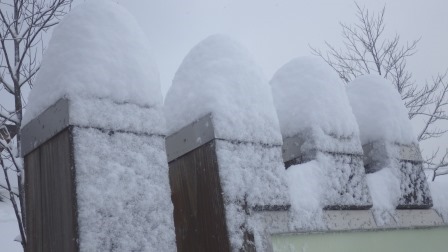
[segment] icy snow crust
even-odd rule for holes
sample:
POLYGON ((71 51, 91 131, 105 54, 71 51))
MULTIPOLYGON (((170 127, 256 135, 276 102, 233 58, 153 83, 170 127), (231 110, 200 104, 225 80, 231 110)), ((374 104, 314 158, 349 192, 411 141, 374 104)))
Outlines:
POLYGON ((124 9, 111 1, 95 0, 79 6, 69 13, 55 29, 43 58, 41 67, 34 86, 29 96, 29 101, 23 122, 23 126, 61 98, 65 97, 72 101, 101 98, 110 100, 117 103, 132 103, 144 107, 150 107, 161 104, 162 100, 160 88, 158 71, 152 59, 146 38, 133 16, 124 9))
POLYGON ((274 75, 270 83, 279 120, 282 134, 284 138, 291 137, 304 132, 309 136, 303 148, 317 148, 321 150, 354 153, 362 153, 361 146, 359 140, 359 132, 357 123, 350 106, 343 84, 333 70, 320 59, 316 57, 299 57, 282 66, 274 75), (349 140, 342 144, 338 144, 339 139, 349 140))
POLYGON ((185 58, 175 75, 173 83, 166 96, 165 103, 165 112, 168 128, 168 134, 172 134, 193 121, 212 112, 215 134, 218 138, 243 141, 282 144, 277 117, 272 99, 270 88, 261 71, 244 48, 226 36, 222 35, 212 35, 201 42, 192 49, 185 58))
POLYGON ((359 126, 362 145, 375 141, 384 140, 391 143, 408 144, 417 143, 416 138, 405 107, 398 92, 389 81, 378 75, 366 75, 357 78, 349 83, 347 90, 348 96, 359 126))
POLYGON ((173 218, 173 207, 170 200, 170 191, 164 138, 159 136, 145 136, 126 133, 116 133, 110 136, 108 132, 103 132, 96 129, 74 128, 74 140, 79 230, 79 241, 80 251, 176 251, 175 236, 173 218))

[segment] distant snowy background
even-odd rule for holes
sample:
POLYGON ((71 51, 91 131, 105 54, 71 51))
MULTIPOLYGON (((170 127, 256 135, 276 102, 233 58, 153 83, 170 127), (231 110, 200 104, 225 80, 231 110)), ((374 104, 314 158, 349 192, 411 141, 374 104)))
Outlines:
MULTIPOLYGON (((174 75, 182 60, 191 48, 201 40, 211 34, 224 33, 235 38, 248 48, 269 79, 278 68, 296 56, 310 55, 309 45, 323 48, 323 41, 326 40, 338 46, 341 40, 339 22, 350 23, 355 20, 355 7, 352 0, 335 1, 331 0, 306 1, 290 0, 226 0, 222 1, 196 0, 183 1, 179 0, 149 1, 137 0, 117 0, 125 7, 134 14, 147 35, 160 71, 163 94, 168 90, 174 75)), ((399 33, 403 41, 422 38, 418 46, 418 52, 408 60, 408 66, 417 82, 422 82, 439 72, 444 72, 448 65, 448 35, 445 31, 448 24, 448 17, 445 12, 448 8, 448 2, 444 0, 434 0, 422 1, 414 0, 378 1, 358 0, 359 4, 377 12, 386 4, 386 22, 388 34, 399 33)), ((13 212, 8 202, 0 202, 0 252, 22 251, 20 244, 13 241, 18 233, 13 212)), ((437 178, 436 183, 430 183, 435 206, 443 202, 448 202, 448 175, 437 178)), ((430 151, 436 145, 448 143, 448 136, 427 143, 422 147, 424 151, 430 151)), ((75 0, 74 5, 84 1, 75 0)))

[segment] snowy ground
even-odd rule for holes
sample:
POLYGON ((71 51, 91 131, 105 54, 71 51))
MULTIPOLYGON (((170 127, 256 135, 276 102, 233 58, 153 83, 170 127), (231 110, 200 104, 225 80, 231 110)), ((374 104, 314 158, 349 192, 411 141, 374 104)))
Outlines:
POLYGON ((431 192, 433 198, 434 208, 441 214, 445 221, 446 223, 448 220, 448 175, 444 175, 446 176, 442 176, 435 178, 437 179, 433 182, 429 182, 429 184, 431 192))
MULTIPOLYGON (((13 210, 9 202, 0 202, 0 251, 5 252, 17 252, 22 251, 19 243, 14 241, 14 239, 19 233, 16 222, 13 210)), ((446 176, 438 177, 435 182, 429 182, 434 201, 434 205, 437 210, 443 214, 447 220, 448 214, 448 175, 446 176), (444 211, 441 211, 443 207, 444 211)))
POLYGON ((9 252, 17 252, 22 251, 22 247, 19 243, 14 241, 14 238, 19 234, 13 209, 10 203, 6 201, 7 202, 0 202, 0 251, 9 252))

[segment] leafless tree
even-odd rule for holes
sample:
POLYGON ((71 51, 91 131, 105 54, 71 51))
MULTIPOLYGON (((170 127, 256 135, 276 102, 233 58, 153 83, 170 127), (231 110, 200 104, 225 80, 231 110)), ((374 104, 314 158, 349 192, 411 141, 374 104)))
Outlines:
MULTIPOLYGON (((327 62, 339 75, 347 83, 361 75, 374 73, 378 74, 391 81, 400 94, 403 101, 408 110, 409 119, 423 120, 424 124, 416 137, 419 142, 443 136, 448 130, 441 127, 441 123, 448 120, 446 112, 448 105, 448 71, 433 78, 431 82, 420 85, 413 81, 412 74, 407 69, 407 59, 415 54, 419 39, 403 44, 400 40, 400 36, 397 34, 390 38, 384 34, 386 26, 384 22, 385 18, 385 7, 378 13, 370 13, 369 10, 356 4, 357 14, 357 21, 351 25, 341 23, 343 43, 342 49, 335 48, 330 42, 325 42, 327 49, 324 53, 319 49, 311 47, 312 52, 327 62)), ((425 160, 425 168, 433 172, 432 180, 441 175, 448 174, 448 150, 445 150, 445 154, 438 158, 439 150, 425 160)))
POLYGON ((22 160, 19 156, 21 138, 19 130, 21 126, 23 110, 25 106, 23 95, 24 89, 31 88, 36 74, 39 70, 41 56, 44 49, 43 36, 49 29, 57 24, 62 16, 66 14, 71 4, 71 0, 0 0, 0 121, 0 165, 3 171, 4 179, 0 181, 0 188, 7 192, 6 198, 10 200, 14 209, 19 227, 22 247, 26 247, 26 241, 24 221, 25 217, 24 210, 23 169, 22 160), (10 175, 14 173, 17 177, 17 186, 13 186, 10 175))

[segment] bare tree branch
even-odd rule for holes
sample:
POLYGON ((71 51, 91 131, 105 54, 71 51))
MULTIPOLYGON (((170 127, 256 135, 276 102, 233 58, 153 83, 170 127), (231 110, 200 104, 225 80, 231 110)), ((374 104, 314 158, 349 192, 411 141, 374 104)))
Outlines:
MULTIPOLYGON (((324 53, 319 49, 310 46, 313 53, 321 58, 338 73, 341 79, 346 83, 361 75, 375 73, 391 81, 400 94, 408 111, 409 118, 423 121, 424 125, 419 132, 416 140, 423 141, 440 137, 447 133, 448 129, 442 129, 440 123, 448 120, 446 112, 448 105, 448 71, 433 78, 431 83, 419 85, 412 80, 412 74, 407 71, 407 59, 415 54, 419 39, 402 44, 398 34, 390 38, 384 35, 385 27, 385 7, 378 13, 370 13, 369 10, 355 3, 357 21, 351 25, 341 23, 343 45, 342 49, 336 49, 330 42, 324 41, 327 49, 324 53)), ((434 158, 426 161, 427 169, 439 171, 433 173, 438 175, 447 174, 438 168, 446 167, 445 156, 441 158, 439 163, 434 163, 434 158)))
POLYGON ((22 162, 18 155, 20 150, 21 136, 18 130, 21 126, 24 102, 22 89, 27 86, 32 87, 34 79, 40 68, 40 60, 44 47, 42 37, 50 28, 56 25, 69 9, 72 0, 12 0, 8 1, 0 1, 0 92, 6 91, 0 94, 9 95, 13 98, 13 104, 5 104, 4 100, 0 101, 0 159, 7 184, 0 187, 10 193, 9 197, 14 209, 21 234, 22 247, 26 246, 25 227, 24 223, 25 217, 24 205, 23 172, 22 162), (18 192, 13 191, 8 178, 8 171, 16 173, 18 184, 18 192), (8 143, 14 138, 15 148, 8 143), (6 159, 12 167, 4 167, 6 159))

